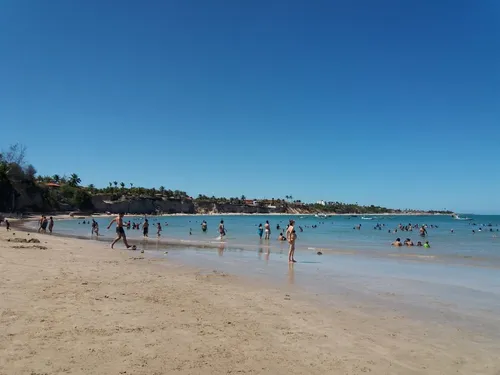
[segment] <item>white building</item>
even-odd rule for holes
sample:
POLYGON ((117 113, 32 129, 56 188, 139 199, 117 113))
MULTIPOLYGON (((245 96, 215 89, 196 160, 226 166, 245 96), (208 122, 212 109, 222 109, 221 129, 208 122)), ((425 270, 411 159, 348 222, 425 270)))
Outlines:
POLYGON ((326 202, 324 200, 320 200, 315 203, 323 206, 326 206, 326 202))

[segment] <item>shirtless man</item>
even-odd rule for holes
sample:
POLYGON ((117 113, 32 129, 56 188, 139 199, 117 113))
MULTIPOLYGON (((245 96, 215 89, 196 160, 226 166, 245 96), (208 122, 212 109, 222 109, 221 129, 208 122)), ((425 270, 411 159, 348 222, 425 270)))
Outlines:
POLYGON ((128 244, 124 229, 124 225, 123 221, 124 213, 120 213, 119 215, 110 222, 107 228, 108 229, 113 225, 111 224, 116 223, 116 228, 117 238, 112 242, 111 246, 112 250, 114 246, 122 237, 123 241, 127 248, 128 248, 132 247, 128 244))
POLYGON ((290 223, 287 230, 286 234, 286 238, 289 244, 289 248, 288 261, 291 263, 295 263, 296 261, 294 258, 295 247, 295 243, 297 236, 295 231, 294 228, 295 221, 292 219, 290 219, 290 223))
POLYGON ((265 236, 265 240, 269 240, 270 239, 270 235, 271 233, 269 221, 266 220, 266 222, 264 228, 265 236))
POLYGON ((149 223, 147 217, 144 222, 142 227, 143 229, 143 235, 144 237, 148 237, 149 227, 149 223))

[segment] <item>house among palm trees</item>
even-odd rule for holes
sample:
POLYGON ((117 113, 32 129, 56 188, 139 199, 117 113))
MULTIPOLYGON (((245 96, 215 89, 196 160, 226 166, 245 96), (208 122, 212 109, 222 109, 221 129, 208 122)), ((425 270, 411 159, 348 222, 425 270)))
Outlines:
POLYGON ((60 188, 60 184, 53 182, 48 182, 50 183, 46 183, 46 186, 50 188, 60 188))

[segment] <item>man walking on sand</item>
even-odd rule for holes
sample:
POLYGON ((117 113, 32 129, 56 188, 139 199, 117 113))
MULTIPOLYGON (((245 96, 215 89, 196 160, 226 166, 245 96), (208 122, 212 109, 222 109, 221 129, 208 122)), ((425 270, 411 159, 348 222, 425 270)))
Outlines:
POLYGON ((112 250, 114 246, 122 237, 125 245, 126 245, 127 249, 131 247, 128 243, 127 240, 123 225, 123 221, 124 213, 120 213, 119 215, 110 222, 107 228, 108 229, 113 225, 111 224, 116 223, 116 228, 117 238, 112 242, 111 246, 112 250))

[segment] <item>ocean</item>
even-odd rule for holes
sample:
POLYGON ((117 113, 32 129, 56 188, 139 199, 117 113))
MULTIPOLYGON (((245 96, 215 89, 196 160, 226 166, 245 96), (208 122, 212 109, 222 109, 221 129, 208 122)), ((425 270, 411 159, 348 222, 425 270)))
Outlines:
MULTIPOLYGON (((463 262, 500 262, 500 216, 472 215, 461 215, 472 220, 458 220, 446 215, 412 216, 392 216, 388 215, 372 216, 335 216, 320 218, 310 215, 283 216, 279 215, 253 215, 197 216, 149 216, 150 227, 148 245, 157 242, 156 229, 157 223, 161 223, 162 229, 160 240, 158 244, 160 249, 163 242, 175 242, 188 245, 216 247, 220 245, 218 226, 220 220, 224 220, 227 235, 224 239, 225 246, 247 250, 261 248, 275 252, 287 247, 286 243, 278 241, 278 235, 285 231, 289 218, 295 218, 298 237, 297 242, 297 255, 301 252, 348 253, 380 257, 412 257, 437 261, 441 260, 463 262), (393 248, 391 244, 398 236, 403 241, 409 237, 415 244, 419 241, 429 241, 431 248, 409 247, 393 248), (402 231, 397 228, 401 224, 405 226, 410 224, 427 225, 428 236, 420 238, 417 228, 412 231, 402 231), (271 237, 270 241, 260 240, 257 227, 267 221, 271 224, 271 237), (201 223, 204 219, 208 224, 208 231, 202 232, 201 223), (360 225, 360 230, 353 229, 360 225)), ((91 225, 88 218, 82 219, 58 220, 55 225, 55 232, 68 235, 90 237, 91 225)), ((115 235, 114 225, 109 231, 105 229, 113 216, 96 218, 100 229, 101 239, 112 239, 115 235)), ((142 230, 128 229, 126 233, 128 238, 142 240, 142 230)), ((145 217, 125 217, 126 221, 141 223, 145 217)))

